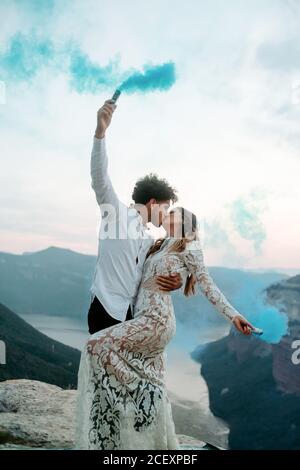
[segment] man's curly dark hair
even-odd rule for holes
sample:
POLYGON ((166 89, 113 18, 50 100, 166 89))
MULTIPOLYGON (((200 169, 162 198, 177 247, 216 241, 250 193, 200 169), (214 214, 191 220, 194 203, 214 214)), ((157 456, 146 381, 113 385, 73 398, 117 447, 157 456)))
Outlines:
POLYGON ((165 179, 159 178, 155 173, 151 173, 139 179, 136 183, 133 191, 132 196, 133 201, 137 204, 146 204, 152 198, 156 199, 158 202, 170 200, 174 203, 178 200, 177 194, 177 190, 171 186, 165 179))

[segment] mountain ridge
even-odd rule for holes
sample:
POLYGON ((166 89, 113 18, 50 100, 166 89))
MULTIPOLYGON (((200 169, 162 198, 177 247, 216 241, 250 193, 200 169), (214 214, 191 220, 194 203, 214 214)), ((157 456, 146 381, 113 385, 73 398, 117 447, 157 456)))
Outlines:
POLYGON ((0 364, 0 381, 12 379, 36 379, 66 388, 73 388, 77 386, 77 374, 80 357, 80 351, 74 348, 70 347, 50 338, 37 330, 0 302, 0 340, 4 342, 6 351, 6 364, 0 364))

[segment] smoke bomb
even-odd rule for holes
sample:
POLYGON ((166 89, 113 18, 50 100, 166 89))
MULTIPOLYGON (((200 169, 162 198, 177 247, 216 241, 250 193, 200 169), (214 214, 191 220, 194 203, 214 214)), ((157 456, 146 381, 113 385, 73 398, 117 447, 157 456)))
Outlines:
POLYGON ((116 102, 119 97, 121 93, 122 92, 118 89, 117 88, 113 95, 111 99, 115 102, 116 102))

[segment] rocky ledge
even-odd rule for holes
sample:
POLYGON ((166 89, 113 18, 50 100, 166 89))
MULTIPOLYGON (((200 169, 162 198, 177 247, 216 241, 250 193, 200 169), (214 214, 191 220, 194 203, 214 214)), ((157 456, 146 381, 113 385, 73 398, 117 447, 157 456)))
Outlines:
MULTIPOLYGON (((0 449, 72 449, 74 444, 74 410, 77 390, 66 390, 57 386, 34 380, 19 379, 0 382, 0 449)), ((182 449, 204 450, 209 448, 204 442, 189 436, 178 434, 178 438, 182 449)))

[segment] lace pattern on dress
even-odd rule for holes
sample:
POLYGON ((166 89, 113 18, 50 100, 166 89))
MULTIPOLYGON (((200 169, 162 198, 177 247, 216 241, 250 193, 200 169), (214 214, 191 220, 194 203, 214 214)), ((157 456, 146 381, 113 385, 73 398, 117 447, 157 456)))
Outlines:
POLYGON ((166 391, 165 376, 165 348, 176 332, 176 323, 171 294, 158 290, 155 282, 155 275, 160 274, 168 274, 178 272, 185 276, 192 272, 196 277, 202 291, 208 299, 225 318, 230 320, 238 313, 218 288, 210 276, 204 264, 202 249, 192 241, 182 253, 169 251, 170 240, 166 240, 160 250, 149 257, 144 264, 141 284, 137 296, 132 319, 105 329, 91 335, 82 352, 78 376, 78 387, 76 441, 77 448, 100 449, 180 449, 175 430, 175 426, 172 418, 171 405, 166 391))

